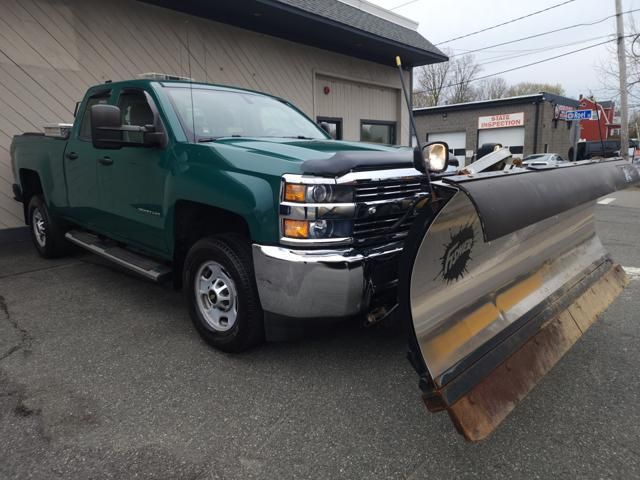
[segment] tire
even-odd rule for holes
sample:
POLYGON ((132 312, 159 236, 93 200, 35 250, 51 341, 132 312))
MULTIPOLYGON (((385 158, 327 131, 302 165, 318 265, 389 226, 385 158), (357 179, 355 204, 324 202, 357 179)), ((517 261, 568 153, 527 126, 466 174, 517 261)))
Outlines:
POLYGON ((64 237, 65 231, 63 225, 51 216, 45 203, 42 195, 35 195, 31 197, 28 205, 29 223, 32 240, 39 254, 45 258, 57 258, 68 254, 70 250, 70 245, 64 237))
POLYGON ((264 315, 261 308, 254 273, 250 245, 246 238, 239 235, 220 235, 199 240, 190 249, 185 260, 183 275, 183 287, 191 318, 197 331, 208 344, 220 350, 232 353, 243 351, 264 342, 264 315))

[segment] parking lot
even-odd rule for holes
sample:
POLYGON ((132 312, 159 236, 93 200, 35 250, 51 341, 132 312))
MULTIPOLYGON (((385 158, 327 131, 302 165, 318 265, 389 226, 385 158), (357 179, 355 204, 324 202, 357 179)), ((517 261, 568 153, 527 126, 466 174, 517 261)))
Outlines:
POLYGON ((206 347, 192 328, 180 292, 135 278, 86 253, 55 261, 41 260, 27 241, 0 245, 0 478, 150 478, 183 479, 262 478, 636 478, 640 476, 640 386, 638 380, 640 317, 640 189, 612 194, 613 201, 597 206, 598 231, 615 259, 630 270, 633 279, 627 289, 573 349, 489 439, 479 444, 467 444, 455 431, 445 414, 427 414, 420 400, 416 375, 405 358, 405 337, 396 325, 388 323, 367 329, 349 323, 301 341, 270 344, 241 355, 227 355, 206 347))

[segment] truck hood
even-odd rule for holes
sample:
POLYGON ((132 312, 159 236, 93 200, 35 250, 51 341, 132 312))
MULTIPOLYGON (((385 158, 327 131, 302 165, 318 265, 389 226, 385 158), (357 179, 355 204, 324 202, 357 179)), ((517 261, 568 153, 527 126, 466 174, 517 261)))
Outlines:
POLYGON ((224 138, 208 144, 234 163, 239 168, 249 170, 261 170, 265 173, 280 175, 284 173, 301 173, 313 175, 336 176, 355 170, 369 169, 404 168, 412 166, 412 150, 407 147, 398 147, 358 142, 350 142, 330 140, 309 140, 278 138, 224 138), (245 164, 250 161, 250 166, 245 164))

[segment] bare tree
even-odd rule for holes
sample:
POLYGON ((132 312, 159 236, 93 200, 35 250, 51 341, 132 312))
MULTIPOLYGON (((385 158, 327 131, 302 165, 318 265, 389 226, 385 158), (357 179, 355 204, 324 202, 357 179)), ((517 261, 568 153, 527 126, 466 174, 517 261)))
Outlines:
POLYGON ((473 55, 464 55, 451 60, 451 77, 450 89, 446 103, 462 103, 475 100, 477 97, 477 93, 472 83, 476 78, 482 67, 475 62, 473 55))
POLYGON ((532 82, 521 82, 510 87, 509 87, 506 93, 507 96, 517 96, 544 92, 553 93, 559 95, 564 95, 565 93, 564 88, 559 84, 540 83, 532 82))
MULTIPOLYGON (((628 31, 625 46, 627 67, 628 89, 629 98, 635 102, 640 102, 640 32, 636 26, 632 15, 627 15, 624 22, 630 22, 625 26, 628 31)), ((612 42, 606 46, 611 58, 603 61, 596 67, 601 74, 600 79, 602 87, 598 92, 600 97, 616 99, 619 97, 619 77, 617 57, 617 50, 615 42, 612 42)))
POLYGON ((414 105, 418 107, 436 106, 442 104, 445 98, 447 89, 450 82, 451 62, 447 61, 418 67, 415 72, 414 105))
POLYGON ((504 98, 509 87, 506 81, 501 77, 490 77, 479 82, 476 91, 478 100, 484 100, 504 98))

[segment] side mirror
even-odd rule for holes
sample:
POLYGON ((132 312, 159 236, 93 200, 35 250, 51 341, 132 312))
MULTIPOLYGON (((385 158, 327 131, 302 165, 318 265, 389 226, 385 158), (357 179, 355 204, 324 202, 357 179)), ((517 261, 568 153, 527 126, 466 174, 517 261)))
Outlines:
POLYGON ((121 117, 120 108, 112 105, 97 104, 92 106, 90 111, 91 125, 91 136, 93 147, 97 149, 118 149, 122 147, 121 117))
POLYGON ((423 147, 422 151, 416 148, 414 151, 414 164, 415 168, 423 172, 441 173, 447 169, 449 162, 449 150, 448 145, 444 142, 432 142, 423 147))

